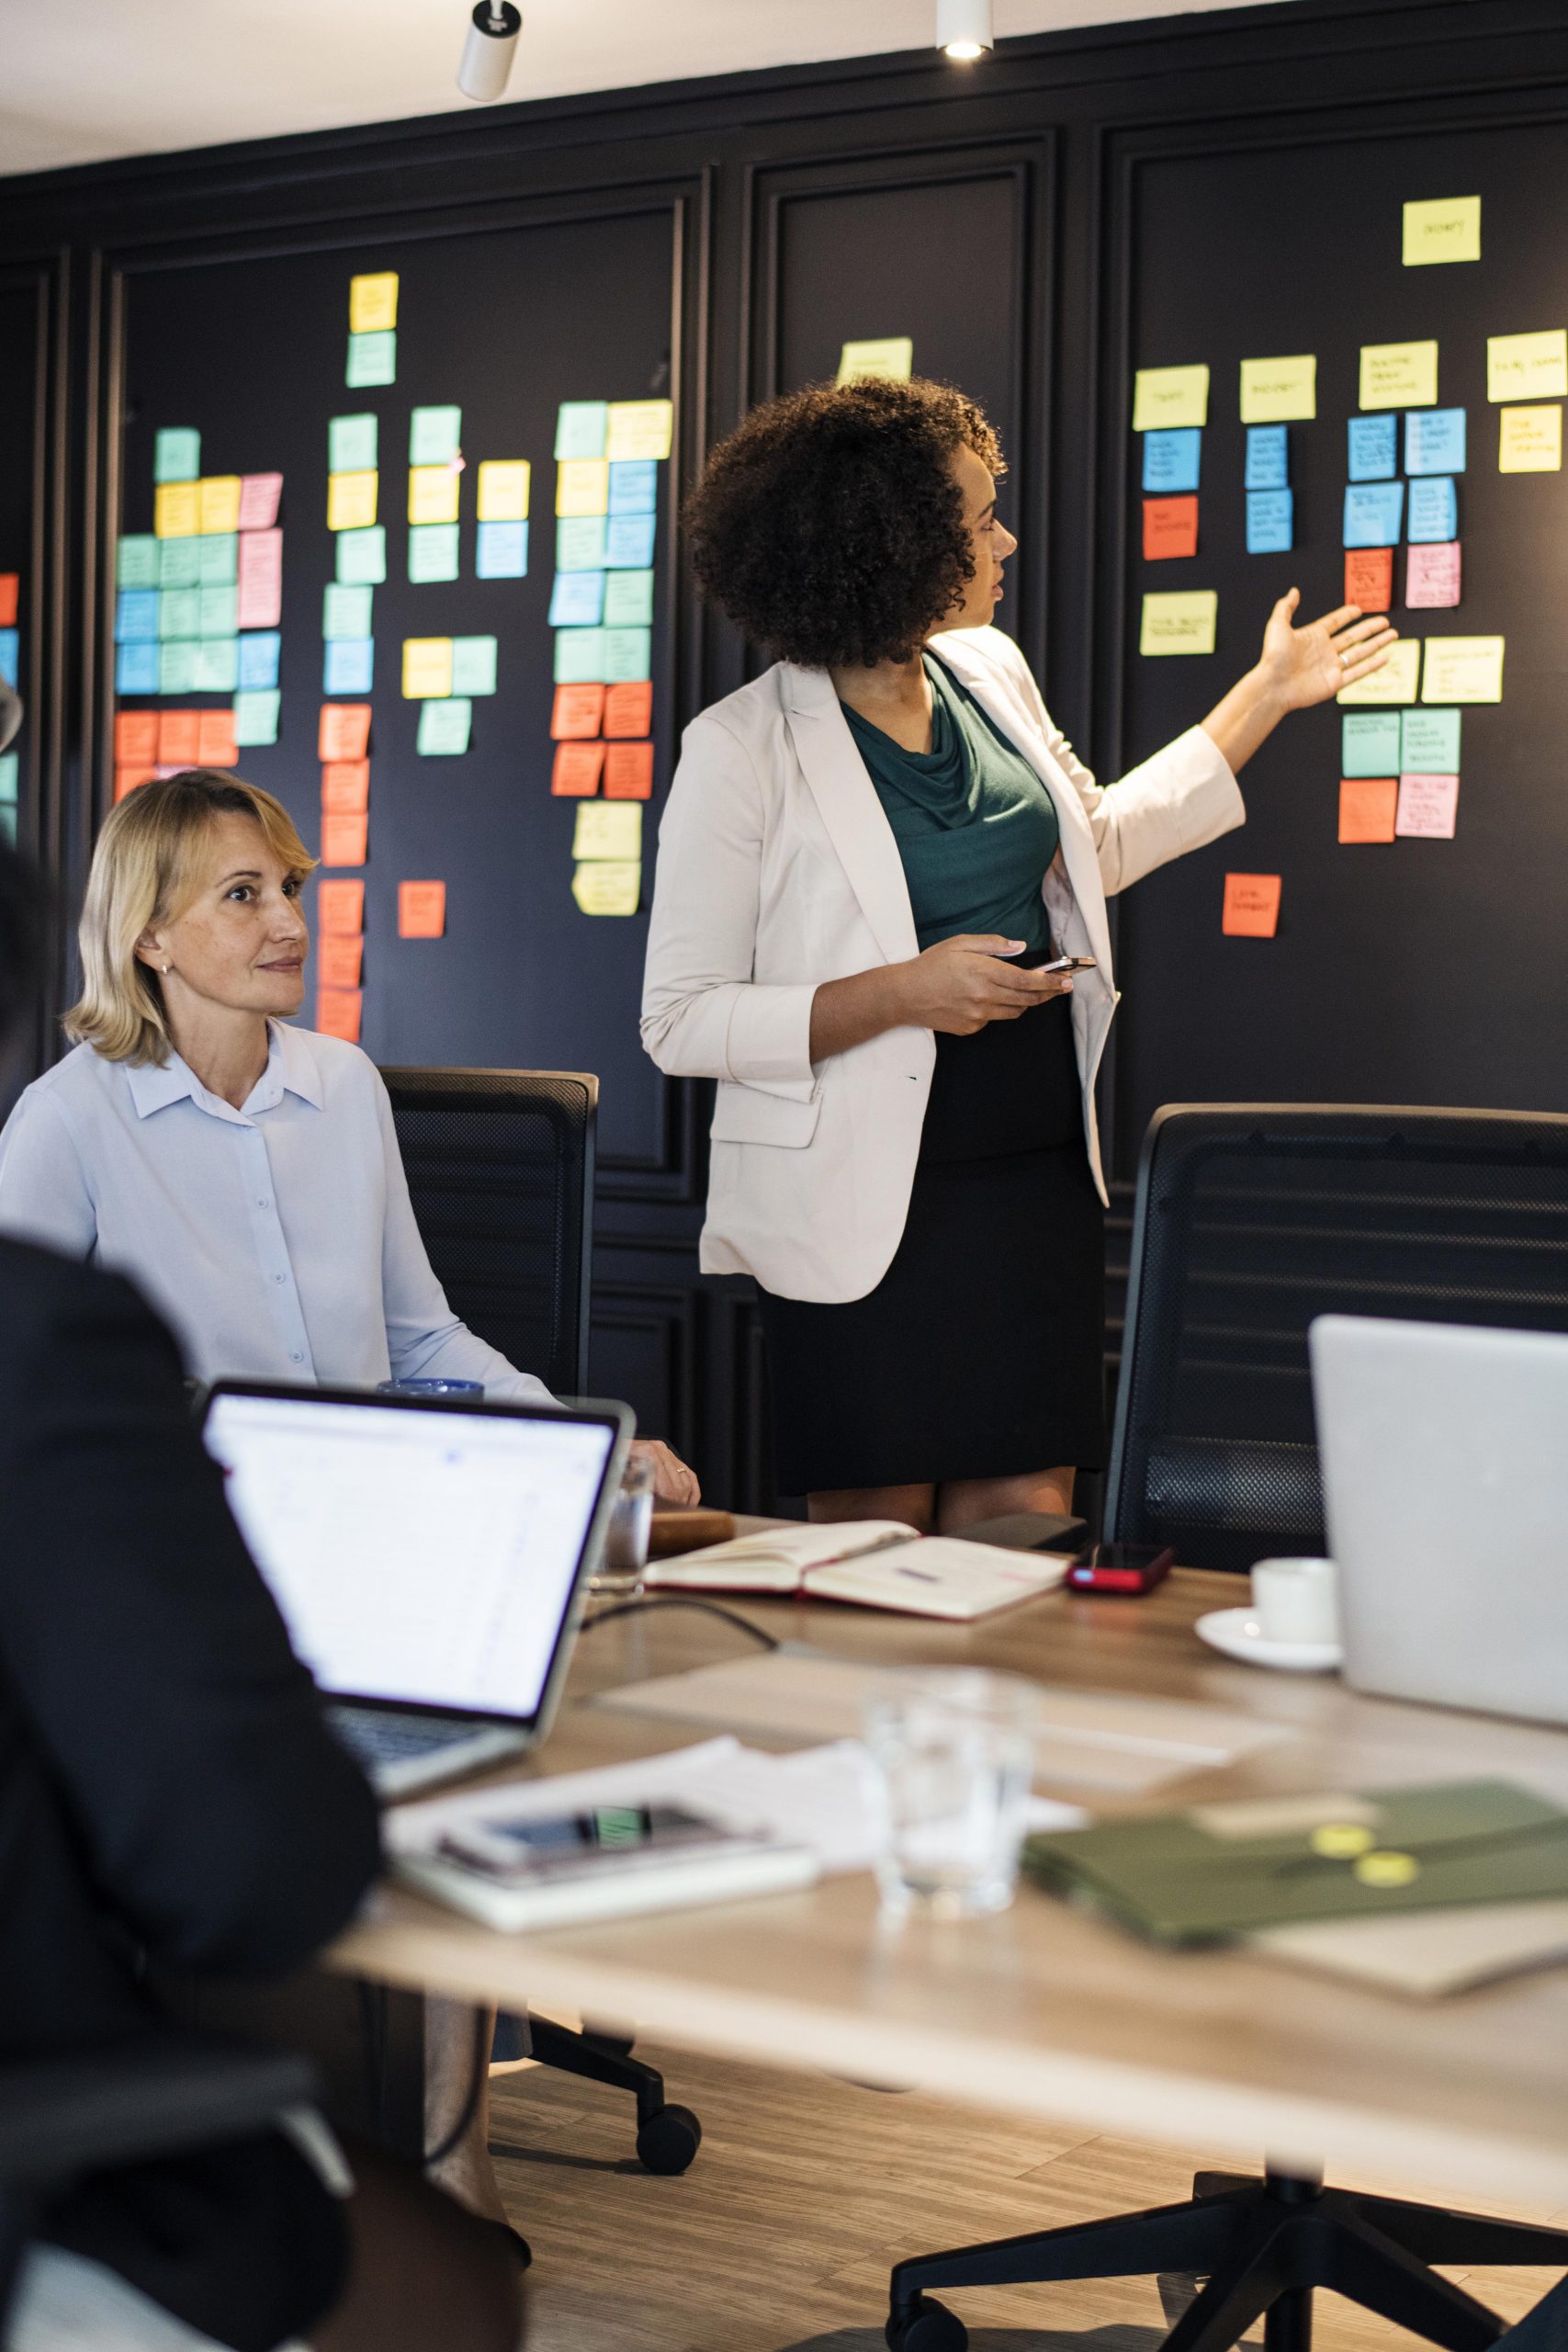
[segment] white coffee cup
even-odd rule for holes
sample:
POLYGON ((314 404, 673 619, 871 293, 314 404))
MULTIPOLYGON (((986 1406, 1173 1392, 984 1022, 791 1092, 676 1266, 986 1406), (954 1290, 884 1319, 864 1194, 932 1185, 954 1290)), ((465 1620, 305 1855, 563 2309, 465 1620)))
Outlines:
POLYGON ((1251 1572, 1252 1600, 1263 1636, 1267 1641, 1295 1644, 1337 1644, 1340 1639, 1336 1566, 1332 1559, 1314 1557, 1280 1557, 1257 1562, 1251 1572))

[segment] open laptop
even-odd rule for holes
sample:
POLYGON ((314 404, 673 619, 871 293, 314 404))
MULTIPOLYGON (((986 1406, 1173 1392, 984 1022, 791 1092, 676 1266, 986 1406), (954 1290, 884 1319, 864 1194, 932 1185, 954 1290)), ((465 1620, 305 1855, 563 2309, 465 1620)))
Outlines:
POLYGON ((566 1675, 582 1594, 598 1556, 633 1425, 628 1408, 609 1403, 560 1410, 509 1404, 457 1405, 349 1390, 221 1381, 209 1393, 202 1429, 208 1448, 224 1469, 231 1509, 284 1618, 295 1648, 332 1702, 333 1728, 364 1764, 382 1796, 394 1798, 535 1746, 546 1734, 566 1675))
POLYGON ((1324 1317, 1311 1327, 1310 1346, 1330 1550, 1338 1566, 1347 1681, 1367 1691, 1554 1723, 1568 1723, 1568 1336, 1343 1317, 1324 1317))

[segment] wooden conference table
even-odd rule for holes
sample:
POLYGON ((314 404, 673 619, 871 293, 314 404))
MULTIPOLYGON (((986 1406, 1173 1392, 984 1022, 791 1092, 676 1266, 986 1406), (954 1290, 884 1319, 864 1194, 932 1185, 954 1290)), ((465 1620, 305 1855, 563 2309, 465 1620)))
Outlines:
MULTIPOLYGON (((981 1922, 882 1921, 871 1879, 863 1872, 784 1896, 514 1939, 498 1934, 393 1887, 333 1947, 329 1965, 392 1985, 624 2021, 650 2039, 786 2067, 818 2068, 1111 2132, 1204 2147, 1255 2167, 1265 2154, 1404 2189, 1546 2211, 1568 2205, 1568 1968, 1427 2004, 1235 1952, 1176 1955, 1156 1951, 1025 1886, 1010 1912, 981 1922)), ((1010 1668, 1055 1685, 1204 1702, 1266 1716, 1299 1736, 1159 1793, 1156 1803, 1386 1784, 1419 1777, 1517 1773, 1568 1803, 1568 1733, 1358 1697, 1331 1677, 1292 1678, 1225 1662, 1190 1631, 1198 1614, 1237 1600, 1236 1579, 1179 1571, 1146 1600, 1122 1601, 1055 1594, 968 1628, 805 1602, 736 1604, 773 1634, 848 1657, 923 1666, 962 1663, 1010 1668)), ((651 1610, 583 1634, 560 1718, 532 1771, 570 1771, 686 1745, 714 1730, 586 1704, 609 1688, 750 1652, 737 1632, 687 1610, 651 1610)))

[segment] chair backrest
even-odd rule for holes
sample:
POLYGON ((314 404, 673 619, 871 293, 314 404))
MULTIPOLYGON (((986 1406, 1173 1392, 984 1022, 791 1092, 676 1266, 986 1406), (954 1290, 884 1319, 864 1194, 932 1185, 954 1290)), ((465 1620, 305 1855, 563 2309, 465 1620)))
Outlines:
POLYGON ((1377 1107, 1241 1105, 1168 1106, 1150 1123, 1138 1174, 1126 1325, 1107 1498, 1106 1534, 1124 1542, 1171 1542, 1188 1564, 1241 1570, 1271 1553, 1319 1553, 1325 1540, 1305 1334, 1317 1315, 1333 1312, 1568 1332, 1568 1116, 1377 1107))
POLYGON ((588 1073, 389 1068, 383 1071, 415 1216, 434 1272, 455 1313, 479 1336, 562 1396, 581 1394, 586 1385, 598 1080, 588 1073))

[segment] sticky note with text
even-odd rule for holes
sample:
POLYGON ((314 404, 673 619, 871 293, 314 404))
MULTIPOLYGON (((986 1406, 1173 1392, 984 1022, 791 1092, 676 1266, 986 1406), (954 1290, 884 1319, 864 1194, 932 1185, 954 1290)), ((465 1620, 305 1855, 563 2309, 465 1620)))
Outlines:
POLYGON ((242 483, 238 475, 202 478, 198 482, 198 531, 203 534, 231 534, 238 532, 242 483))
POLYGON ((1166 593, 1149 592, 1143 596, 1139 649, 1143 656, 1211 655, 1215 650, 1217 621, 1217 591, 1188 591, 1166 593))
POLYGON ((158 761, 160 765, 188 766, 197 764, 200 713, 194 710, 166 710, 159 714, 158 761))
POLYGON ((327 522, 330 531, 365 528, 375 524, 377 518, 378 475, 374 469, 329 476, 327 522))
POLYGON ((1500 703, 1506 640, 1502 636, 1479 637, 1438 637, 1427 639, 1420 699, 1425 703, 1451 705, 1500 703))
POLYGON ((200 473, 200 434, 195 428, 162 428, 155 434, 153 476, 155 484, 196 481, 200 473))
POLYGON ((1416 699, 1421 661, 1421 642, 1418 639, 1402 638, 1389 648, 1383 666, 1339 691, 1336 700, 1342 706, 1389 706, 1413 703, 1416 699))
POLYGON ((611 463, 640 459, 664 460, 669 458, 672 445, 673 405, 667 398, 609 403, 605 453, 611 463))
POLYGON ((233 707, 234 738, 237 746, 270 745, 277 740, 281 695, 278 688, 240 689, 236 694, 233 707))
POLYGON ((597 738, 601 730, 606 689, 602 683, 559 685, 555 687, 550 730, 552 739, 557 741, 597 738))
POLYGON ((242 634, 239 639, 238 678, 241 690, 270 689, 278 685, 281 645, 280 634, 274 628, 242 634))
POLYGON ((1315 417, 1315 355, 1301 355, 1289 357, 1264 359, 1243 359, 1240 364, 1240 417, 1244 424, 1310 420, 1315 417))
POLYGON ((1437 474, 1458 475, 1466 469, 1466 410, 1460 407, 1409 413, 1404 419, 1405 472, 1411 476, 1437 474))
POLYGON ((322 763, 321 798, 323 812, 341 814, 358 814, 367 811, 369 790, 369 761, 330 761, 322 763))
POLYGON ((364 760, 367 752, 372 713, 369 704, 325 703, 321 706, 318 730, 318 759, 322 763, 364 760))
POLYGON ((608 507, 608 463, 603 459, 570 459, 558 464, 555 514, 560 517, 604 515, 608 507))
POLYGON ((1403 206, 1403 263, 1406 267, 1475 261, 1481 258, 1481 197, 1468 197, 1407 201, 1403 206))
POLYGON ((1210 373, 1207 364, 1138 369, 1134 381, 1134 431, 1201 427, 1206 424, 1210 373))
POLYGON ((1350 417, 1348 422, 1348 479, 1352 484, 1392 480, 1397 471, 1397 416, 1387 413, 1350 417))
POLYGON ((317 885, 317 926, 321 933, 338 936, 358 935, 363 930, 365 884, 360 880, 338 880, 323 879, 317 885))
POLYGON ((349 324, 352 334, 372 333, 394 329, 397 325, 399 275, 393 272, 358 274, 350 279, 349 324))
POLYGON ((334 416, 328 423, 328 476, 377 469, 378 463, 378 419, 373 412, 334 416))
POLYGON ((459 756, 469 750, 472 711, 471 701, 468 696, 453 695, 446 698, 423 701, 418 720, 416 748, 419 754, 429 756, 459 756))
POLYGON ((1391 547, 1402 535, 1404 484, 1396 481, 1347 485, 1343 497, 1343 543, 1347 548, 1391 547))
POLYGON ((1255 424, 1247 428, 1244 485, 1247 492, 1280 490, 1289 486, 1289 435, 1285 424, 1255 424))
MULTIPOLYGON (((117 544, 116 584, 122 589, 153 588, 159 584, 159 542, 153 535, 122 536, 117 544)), ((9 619, 0 625, 14 625, 16 618, 16 602, 17 588, 14 584, 8 594, 9 619)), ((4 575, 15 584, 17 581, 17 574, 4 575)))
POLYGON ((378 525, 337 533, 334 541, 336 579, 343 583, 378 585, 386 581, 386 526, 378 525))
POLYGON ((1396 778, 1383 777, 1368 779, 1344 778, 1340 783, 1337 837, 1340 843, 1367 843, 1390 842, 1393 841, 1398 787, 1396 778))
POLYGON ((843 343, 835 381, 840 386, 871 379, 907 380, 913 375, 913 343, 910 337, 894 337, 876 340, 843 343))
POLYGON ((231 767, 238 763, 239 751, 234 714, 231 709, 203 709, 198 715, 197 762, 202 767, 231 767))
POLYGON ((558 742, 552 765, 551 794, 556 797, 585 797, 597 793, 605 756, 604 742, 568 740, 558 742))
POLYGON ((355 1045, 360 1042, 363 1001, 362 991, 319 987, 316 995, 315 1024, 319 1033, 355 1045))
POLYGON ((1560 328, 1487 338, 1487 399, 1494 403, 1561 399, 1568 395, 1568 330, 1560 328))
POLYGON ((602 789, 606 799, 647 800, 651 797, 653 782, 653 744, 647 741, 613 741, 606 744, 602 789))
POLYGON ((483 520, 477 526, 475 575, 481 579, 526 577, 529 526, 526 522, 505 522, 483 520))
POLYGON ((323 692, 328 695, 365 695, 373 691, 375 642, 369 638, 329 640, 323 647, 323 692))
POLYGON ((1555 472, 1562 470, 1562 410, 1561 404, 1503 407, 1499 412, 1500 431, 1498 469, 1501 473, 1555 472))
POLYGON ((461 475, 446 464, 411 467, 408 476, 408 521, 414 525, 451 524, 458 520, 461 475))
POLYGON ((1364 411, 1434 407, 1438 399, 1438 345, 1434 339, 1360 347, 1359 404, 1364 411))
POLYGON ((446 883, 439 880, 405 880, 400 882, 398 893, 398 928, 400 938, 432 939, 444 936, 446 917, 446 883))
POLYGON ((607 739, 644 737, 651 732, 652 684, 647 680, 616 683, 609 686, 604 700, 603 731, 607 739))
POLYGON ((1408 548, 1404 603, 1413 609, 1457 607, 1461 600, 1461 552, 1459 541, 1441 543, 1414 543, 1408 548))
POLYGON ((640 864, 608 862, 580 863, 574 869, 572 890, 577 906, 585 914, 598 916, 628 916, 637 914, 640 899, 640 864))
POLYGON ((344 381, 349 389, 367 389, 391 385, 396 379, 397 335, 390 330, 351 334, 348 338, 344 381))
POLYGON ((618 801, 596 800, 582 802, 576 813, 571 854, 576 860, 599 860, 640 861, 642 808, 637 799, 624 798, 618 801))
POLYGON ((1142 441, 1143 457, 1142 487, 1145 492, 1157 495, 1194 492, 1200 488, 1201 432, 1195 428, 1149 430, 1142 441))
POLYGON ((319 988, 357 990, 361 985, 364 943, 362 934, 321 932, 314 944, 313 957, 319 988))
POLYGON ((419 699, 448 696, 452 690, 452 640, 450 637, 407 639, 403 640, 401 686, 404 698, 419 699))
POLYGON ((1194 494, 1158 498, 1145 498, 1143 503, 1143 555, 1146 561, 1195 556, 1198 548, 1199 500, 1194 494))
POLYGON ((199 529, 199 493, 197 484, 192 481, 160 484, 154 492, 154 534, 159 539, 195 537, 199 529))
POLYGON ((283 485, 283 476, 279 471, 243 475, 238 526, 241 531, 271 528, 276 521, 283 485))
POLYGON ((495 694, 497 682, 497 640, 494 636, 470 636, 453 638, 453 694, 460 696, 489 695, 495 694))
POLYGON ((324 812, 321 831, 321 863, 327 867, 363 866, 367 859, 367 816, 364 814, 324 812))
POLYGON ((1248 554, 1289 551, 1293 542, 1293 494, 1289 489, 1246 492, 1246 544, 1248 554))
POLYGON ((1456 775, 1461 772, 1461 711, 1423 707, 1404 711, 1400 717, 1400 746, 1397 771, 1456 775))
POLYGON ((527 460, 485 460, 478 466, 477 515, 480 522, 525 521, 530 509, 531 469, 527 460))
POLYGON ((553 455, 557 461, 600 460, 605 457, 608 430, 608 403, 604 401, 570 401, 559 404, 553 455))
POLYGON ((1276 936, 1281 895, 1281 876, 1270 875, 1227 873, 1224 876, 1222 923, 1224 935, 1270 938, 1276 936))
POLYGON ((117 764, 155 764, 157 760, 159 714, 153 711, 130 711, 117 713, 114 725, 114 754, 117 764))
POLYGON ((1400 775, 1395 829, 1397 835, 1450 840, 1455 837, 1459 775, 1411 773, 1400 775))
POLYGON ((1398 775, 1402 764, 1402 714, 1396 709, 1383 711, 1350 712, 1341 721, 1341 778, 1384 777, 1398 775))
POLYGON ((457 522, 411 525, 408 533, 408 574, 411 583, 423 583, 457 580, 459 570, 459 526, 457 522))
POLYGON ((411 469, 434 466, 453 467, 460 454, 462 412, 458 405, 447 404, 413 407, 411 417, 408 459, 411 469))

